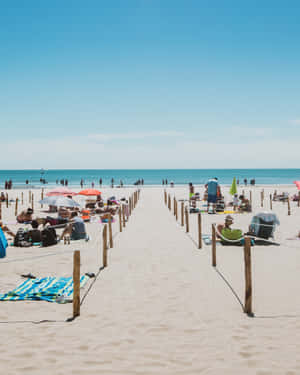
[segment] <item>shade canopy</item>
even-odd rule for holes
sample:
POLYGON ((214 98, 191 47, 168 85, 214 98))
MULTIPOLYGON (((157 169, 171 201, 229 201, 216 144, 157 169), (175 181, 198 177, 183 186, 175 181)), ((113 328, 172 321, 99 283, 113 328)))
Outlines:
POLYGON ((59 187, 52 190, 45 195, 48 196, 65 196, 72 196, 76 195, 76 193, 69 189, 64 187, 59 187))
POLYGON ((95 189, 86 189, 81 191, 77 194, 79 195, 90 196, 96 196, 101 195, 101 192, 95 189))
POLYGON ((64 196, 50 196, 52 197, 47 197, 42 200, 39 201, 40 204, 45 204, 57 207, 80 207, 80 204, 79 204, 75 201, 72 199, 68 198, 64 196))

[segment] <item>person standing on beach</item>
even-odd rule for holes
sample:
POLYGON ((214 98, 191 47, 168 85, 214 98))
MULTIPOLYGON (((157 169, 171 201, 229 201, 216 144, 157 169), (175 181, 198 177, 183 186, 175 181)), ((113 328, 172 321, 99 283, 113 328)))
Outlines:
POLYGON ((100 187, 102 187, 102 177, 101 179, 100 177, 99 182, 100 187))
POLYGON ((247 178, 245 178, 244 181, 244 185, 247 186, 247 178))
POLYGON ((218 190, 218 180, 215 176, 215 178, 210 179, 205 186, 207 189, 208 198, 207 199, 207 212, 209 212, 210 205, 212 205, 212 213, 215 213, 216 211, 217 194, 218 190))

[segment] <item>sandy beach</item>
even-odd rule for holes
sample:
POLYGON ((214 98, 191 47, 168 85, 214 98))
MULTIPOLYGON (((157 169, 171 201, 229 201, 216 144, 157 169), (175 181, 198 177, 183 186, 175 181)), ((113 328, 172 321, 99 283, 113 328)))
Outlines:
MULTIPOLYGON (((273 202, 273 212, 277 214, 281 225, 275 230, 275 239, 281 246, 252 246, 253 319, 243 313, 244 295, 244 258, 243 247, 217 245, 217 268, 211 266, 211 245, 203 245, 202 249, 197 248, 197 214, 190 214, 190 233, 186 232, 165 205, 162 187, 142 187, 139 201, 124 229, 120 234, 118 220, 113 224, 114 246, 108 253, 108 267, 100 271, 97 279, 91 279, 82 292, 81 316, 71 322, 65 322, 72 314, 72 304, 60 304, 41 301, 2 301, 0 306, 2 374, 17 374, 160 374, 202 374, 217 375, 222 374, 293 375, 300 374, 300 358, 297 347, 300 337, 300 300, 299 296, 300 240, 289 240, 299 232, 300 209, 295 202, 291 202, 291 215, 288 216, 287 203, 273 202)), ((97 273, 102 265, 102 224, 91 223, 86 226, 91 241, 74 241, 69 245, 59 244, 52 247, 7 248, 7 256, 0 260, 1 274, 1 294, 10 291, 24 280, 20 275, 30 273, 38 277, 51 276, 72 276, 74 250, 81 250, 81 273, 90 272, 97 273)), ((269 210, 269 193, 286 191, 293 195, 297 192, 294 186, 268 186, 238 188, 248 196, 251 189, 253 200, 253 213, 235 214, 233 227, 246 231, 254 213, 269 210), (262 187, 265 193, 264 208, 260 208, 260 194, 262 187)), ((202 213, 203 234, 211 234, 211 223, 223 223, 225 215, 202 213)), ((117 198, 130 197, 135 188, 102 188, 104 199, 114 194, 117 198)), ((15 232, 20 225, 14 224, 14 202, 7 208, 2 204, 2 219, 15 232)), ((178 199, 188 199, 188 187, 167 187, 167 193, 178 199)), ((35 215, 46 216, 38 201, 42 190, 34 189, 35 215)), ((28 207, 28 191, 24 191, 24 204, 19 207, 19 211, 28 207)), ((9 198, 20 198, 21 190, 10 190, 9 198)), ((229 202, 229 187, 224 187, 223 192, 229 202)), ((204 187, 195 187, 202 197, 204 187)))

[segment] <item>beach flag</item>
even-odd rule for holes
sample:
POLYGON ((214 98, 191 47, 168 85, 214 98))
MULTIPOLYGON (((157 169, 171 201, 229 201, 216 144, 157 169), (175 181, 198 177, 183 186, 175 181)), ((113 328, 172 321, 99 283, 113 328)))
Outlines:
POLYGON ((235 178, 234 176, 230 190, 230 193, 232 196, 236 194, 237 192, 237 191, 236 176, 235 178))

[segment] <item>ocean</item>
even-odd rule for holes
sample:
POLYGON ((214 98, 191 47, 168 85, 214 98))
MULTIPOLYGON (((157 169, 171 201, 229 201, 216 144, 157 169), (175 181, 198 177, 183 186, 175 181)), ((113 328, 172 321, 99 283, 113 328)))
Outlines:
POLYGON ((67 170, 41 170, 0 170, 0 189, 4 188, 5 181, 11 179, 15 188, 33 187, 50 186, 48 187, 56 186, 56 182, 64 179, 68 179, 68 186, 78 187, 82 178, 86 187, 90 186, 93 181, 95 183, 95 187, 99 186, 99 180, 101 177, 104 185, 110 185, 113 177, 116 186, 122 180, 125 185, 132 185, 139 179, 144 179, 144 185, 162 185, 162 180, 166 179, 173 182, 178 185, 182 185, 191 182, 194 184, 204 184, 210 177, 218 177, 220 184, 230 185, 234 176, 242 183, 246 177, 249 184, 249 180, 254 178, 257 185, 268 184, 293 184, 293 181, 300 180, 300 169, 147 169, 97 170, 93 169, 67 170), (46 184, 40 182, 41 178, 45 180, 46 184), (28 184, 26 186, 26 180, 28 180, 28 184))

